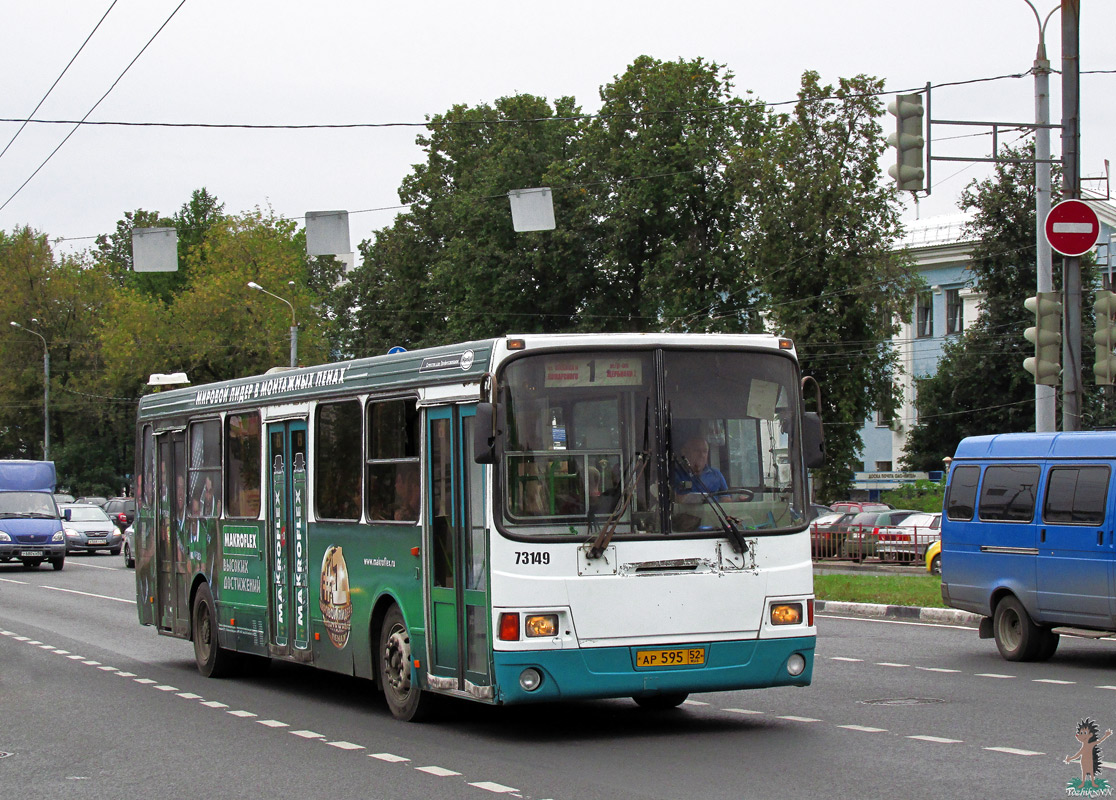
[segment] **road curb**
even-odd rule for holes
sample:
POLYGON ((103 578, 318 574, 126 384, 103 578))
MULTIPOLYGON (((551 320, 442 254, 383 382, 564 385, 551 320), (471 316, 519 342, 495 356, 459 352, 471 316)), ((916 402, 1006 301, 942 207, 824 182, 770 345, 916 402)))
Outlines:
POLYGON ((894 605, 815 600, 815 611, 876 619, 891 619, 966 626, 975 628, 979 625, 981 615, 956 609, 938 608, 925 608, 894 605))

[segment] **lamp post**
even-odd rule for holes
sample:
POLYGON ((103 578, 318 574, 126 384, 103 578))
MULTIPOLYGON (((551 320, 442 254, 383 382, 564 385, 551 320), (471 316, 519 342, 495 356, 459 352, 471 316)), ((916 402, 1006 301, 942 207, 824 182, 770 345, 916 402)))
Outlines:
POLYGON ((290 366, 293 367, 297 366, 297 326, 294 307, 288 300, 265 289, 255 282, 248 282, 247 286, 251 289, 262 292, 279 300, 287 304, 291 311, 291 318, 290 337, 291 341, 290 350, 290 366))
MULTIPOLYGON (((50 461, 49 395, 49 382, 50 378, 49 361, 49 351, 45 337, 36 331, 26 328, 13 320, 10 324, 14 327, 36 336, 42 341, 44 349, 44 408, 43 412, 44 420, 44 451, 43 460, 50 461)), ((38 322, 32 318, 32 322, 38 322)))

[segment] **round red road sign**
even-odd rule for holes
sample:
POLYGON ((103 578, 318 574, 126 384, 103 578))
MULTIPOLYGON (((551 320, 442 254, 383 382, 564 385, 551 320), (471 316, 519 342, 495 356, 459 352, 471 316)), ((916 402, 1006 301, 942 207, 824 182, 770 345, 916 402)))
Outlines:
POLYGON ((1100 224, 1097 214, 1089 204, 1074 198, 1057 203, 1049 212, 1045 222, 1045 235, 1052 249, 1065 256, 1080 256, 1091 250, 1097 243, 1100 233, 1100 224))

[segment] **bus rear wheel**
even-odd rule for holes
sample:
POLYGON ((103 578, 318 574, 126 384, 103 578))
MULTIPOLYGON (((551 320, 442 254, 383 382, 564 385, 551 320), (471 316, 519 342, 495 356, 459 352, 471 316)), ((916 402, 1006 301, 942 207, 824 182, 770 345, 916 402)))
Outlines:
POLYGON ((204 676, 210 678, 220 678, 232 673, 235 665, 236 653, 219 647, 218 636, 218 625, 215 605, 208 584, 203 583, 198 589, 194 602, 192 620, 192 629, 195 659, 199 672, 204 676))
POLYGON ((385 616, 379 638, 379 665, 381 682, 388 707, 394 717, 403 721, 421 721, 429 716, 434 698, 428 692, 424 692, 413 678, 413 660, 409 632, 399 607, 393 605, 385 616))

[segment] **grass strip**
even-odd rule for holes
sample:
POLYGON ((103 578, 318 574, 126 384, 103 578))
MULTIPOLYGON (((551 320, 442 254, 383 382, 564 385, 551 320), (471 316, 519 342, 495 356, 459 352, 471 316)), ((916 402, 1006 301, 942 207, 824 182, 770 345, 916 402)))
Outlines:
POLYGON ((869 603, 936 608, 945 607, 941 597, 941 578, 930 575, 867 575, 815 574, 814 579, 815 596, 821 600, 869 603))

